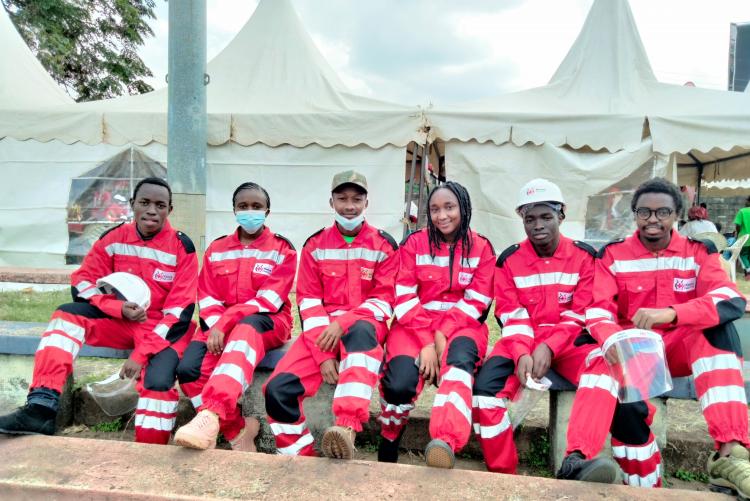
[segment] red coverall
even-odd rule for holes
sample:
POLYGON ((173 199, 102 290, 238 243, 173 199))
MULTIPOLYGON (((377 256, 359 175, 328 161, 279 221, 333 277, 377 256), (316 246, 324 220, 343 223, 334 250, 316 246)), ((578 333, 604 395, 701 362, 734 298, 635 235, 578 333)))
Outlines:
MULTIPOLYGON (((687 239, 673 230, 669 247, 655 255, 642 246, 637 231, 632 237, 611 243, 601 250, 595 266, 595 285, 592 305, 586 312, 586 327, 600 345, 622 329, 634 328, 631 320, 639 308, 672 308, 677 312, 676 324, 652 329, 663 336, 669 370, 673 377, 693 375, 697 394, 710 434, 718 444, 735 440, 748 445, 747 403, 742 372, 742 354, 739 339, 732 322, 744 314, 745 300, 728 278, 712 245, 709 251, 705 244, 687 239)), ((605 399, 595 408, 586 405, 580 391, 576 394, 568 430, 568 453, 578 450, 588 458, 598 455, 611 428, 614 457, 623 471, 626 484, 648 487, 661 486, 661 456, 650 427, 655 409, 648 401, 622 405, 617 402, 618 383, 610 377, 610 370, 600 351, 588 361, 583 376, 593 382, 592 388, 605 399)))
POLYGON ((60 391, 73 368, 73 362, 83 344, 121 349, 134 348, 130 358, 144 366, 136 387, 140 396, 135 414, 136 441, 167 444, 175 421, 179 393, 174 387, 176 366, 192 334, 191 318, 195 307, 198 265, 194 247, 188 236, 175 230, 166 221, 162 230, 150 240, 141 239, 134 223, 119 225, 104 233, 88 253, 79 269, 71 275, 73 297, 76 302, 62 305, 55 311, 37 349, 31 388, 42 387, 60 391), (95 284, 96 280, 114 272, 127 272, 141 277, 150 287, 151 301, 144 324, 122 318, 122 301, 111 295, 102 294, 95 284))
POLYGON ((418 358, 423 347, 434 342, 435 331, 439 330, 446 336, 447 344, 441 358, 439 379, 440 383, 431 411, 430 432, 432 438, 443 440, 455 451, 462 449, 468 441, 471 431, 471 390, 475 372, 487 350, 488 330, 484 322, 491 302, 494 262, 494 251, 489 241, 475 232, 471 232, 472 246, 468 256, 462 257, 463 248, 460 241, 453 246, 442 244, 431 257, 427 229, 410 234, 400 248, 401 263, 396 284, 395 320, 387 339, 385 369, 381 377, 381 435, 388 440, 395 441, 403 430, 415 400, 423 388, 424 380, 420 375, 418 358))
POLYGON ((363 422, 368 420, 372 389, 376 384, 383 355, 383 344, 387 331, 387 321, 392 315, 394 281, 399 265, 398 246, 390 235, 365 223, 351 244, 346 242, 335 225, 321 230, 309 238, 302 249, 296 295, 301 317, 303 332, 277 366, 264 387, 267 415, 279 453, 289 455, 314 455, 313 438, 306 424, 301 401, 316 393, 322 381, 320 364, 329 359, 340 359, 338 380, 332 406, 336 424, 361 431, 363 422), (324 353, 314 344, 317 338, 333 320, 345 331, 334 351, 324 353))
MULTIPOLYGON (((536 347, 544 342, 552 352, 552 368, 574 384, 578 384, 586 356, 596 348, 593 338, 583 332, 585 308, 590 305, 594 271, 595 250, 586 244, 561 236, 559 244, 552 257, 539 257, 528 239, 505 250, 496 263, 494 285, 496 303, 495 314, 502 328, 502 338, 495 345, 475 380, 473 398, 474 431, 483 450, 488 470, 497 472, 515 473, 518 460, 505 399, 512 399, 521 385, 516 373, 516 364, 522 355, 531 355, 536 347)), ((582 396, 593 409, 598 404, 597 395, 582 392, 582 396)))
POLYGON ((295 275, 297 262, 296 253, 290 241, 266 228, 250 245, 242 245, 236 232, 215 240, 206 252, 199 280, 198 294, 202 329, 196 332, 177 369, 177 375, 184 393, 189 397, 197 410, 207 409, 219 415, 221 432, 228 441, 234 439, 244 426, 244 421, 237 403, 251 383, 256 365, 265 355, 266 351, 281 346, 290 338, 292 322, 289 295, 295 275), (207 352, 206 341, 212 326, 225 333, 223 354, 216 355, 207 352))

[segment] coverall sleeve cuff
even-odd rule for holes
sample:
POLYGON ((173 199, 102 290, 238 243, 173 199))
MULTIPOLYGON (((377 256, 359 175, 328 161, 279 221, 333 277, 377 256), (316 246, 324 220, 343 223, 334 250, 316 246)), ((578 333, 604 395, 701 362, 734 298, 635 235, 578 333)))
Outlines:
POLYGON ((147 356, 135 350, 133 350, 130 355, 129 358, 135 362, 141 365, 145 365, 148 360, 147 356))

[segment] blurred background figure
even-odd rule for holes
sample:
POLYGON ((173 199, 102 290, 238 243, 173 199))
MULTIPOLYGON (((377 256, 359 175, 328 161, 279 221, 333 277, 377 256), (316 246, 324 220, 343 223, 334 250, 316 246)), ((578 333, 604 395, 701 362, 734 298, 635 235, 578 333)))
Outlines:
MULTIPOLYGON (((745 203, 745 207, 739 210, 735 219, 735 237, 739 238, 746 234, 750 234, 750 197, 748 197, 745 203)), ((750 239, 747 240, 740 254, 739 259, 745 274, 745 280, 750 280, 750 239)))
POLYGON ((688 212, 688 222, 681 227, 679 231, 680 234, 686 237, 694 237, 696 234, 709 232, 714 233, 718 233, 716 226, 712 222, 708 220, 708 213, 706 208, 701 206, 692 206, 688 212))

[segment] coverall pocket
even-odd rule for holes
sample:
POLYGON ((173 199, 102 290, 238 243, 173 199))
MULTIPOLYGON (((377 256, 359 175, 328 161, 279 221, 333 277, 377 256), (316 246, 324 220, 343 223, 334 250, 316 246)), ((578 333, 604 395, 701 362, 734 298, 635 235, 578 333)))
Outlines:
POLYGON ((347 304, 348 300, 347 270, 346 265, 340 264, 327 264, 321 266, 321 278, 324 290, 324 296, 326 299, 326 303, 342 305, 347 304))
POLYGON ((229 262, 225 263, 217 263, 212 266, 212 271, 215 277, 219 291, 225 294, 225 297, 217 298, 228 304, 235 304, 237 301, 238 266, 236 262, 229 262))
POLYGON ((640 308, 651 307, 655 304, 656 296, 656 292, 654 284, 638 280, 628 280, 625 285, 627 293, 620 296, 626 296, 622 299, 626 302, 627 312, 627 318, 631 319, 640 308))

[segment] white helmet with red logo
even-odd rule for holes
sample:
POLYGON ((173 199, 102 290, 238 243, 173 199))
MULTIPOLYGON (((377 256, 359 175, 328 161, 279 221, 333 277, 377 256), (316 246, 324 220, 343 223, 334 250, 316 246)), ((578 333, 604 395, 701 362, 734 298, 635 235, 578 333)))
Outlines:
POLYGON ((538 178, 530 181, 521 188, 517 205, 517 210, 526 205, 546 202, 554 204, 559 204, 564 206, 565 202, 560 189, 557 185, 545 179, 538 178))

